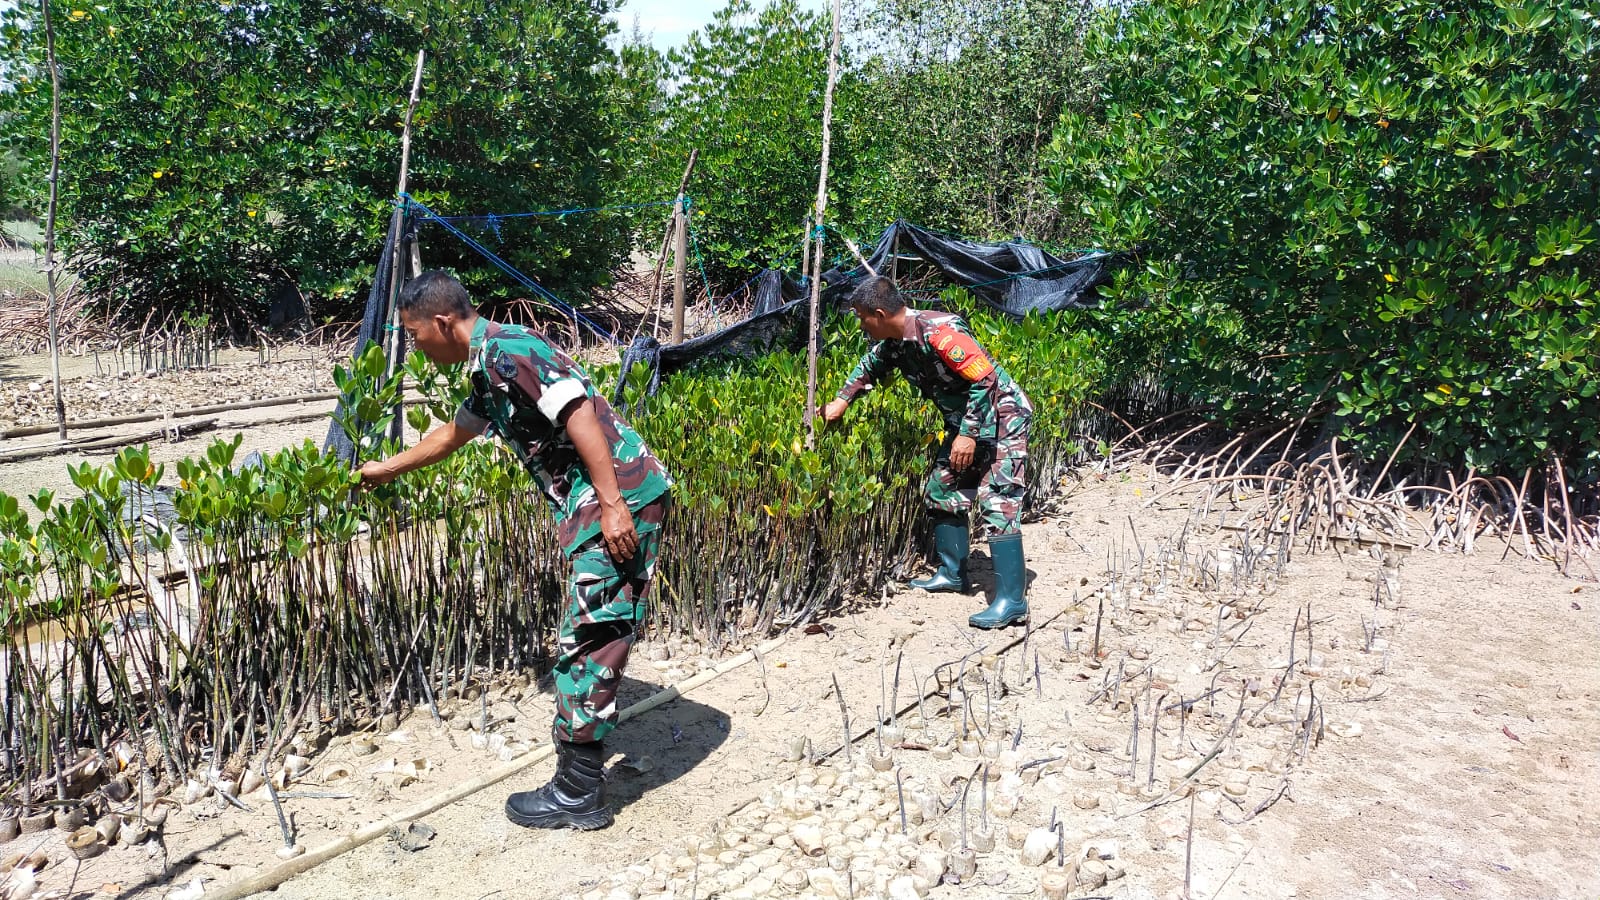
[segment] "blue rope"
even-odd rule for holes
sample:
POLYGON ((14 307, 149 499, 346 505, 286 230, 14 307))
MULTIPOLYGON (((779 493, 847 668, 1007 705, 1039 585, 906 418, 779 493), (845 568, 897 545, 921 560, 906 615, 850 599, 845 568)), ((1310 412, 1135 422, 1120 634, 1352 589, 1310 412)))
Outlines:
POLYGON ((491 223, 491 228, 496 220, 537 217, 557 217, 580 213, 601 212, 672 205, 675 200, 668 200, 603 206, 502 214, 498 213, 441 217, 433 216, 434 220, 441 223, 456 222, 487 221, 491 223))
POLYGON ((706 291, 707 299, 711 305, 716 329, 721 331, 720 320, 720 309, 717 301, 712 291, 712 286, 703 264, 703 258, 699 247, 696 233, 692 225, 692 219, 689 215, 689 202, 686 197, 684 211, 687 228, 697 267, 706 291))
POLYGON ((408 194, 402 194, 399 199, 408 206, 420 212, 425 220, 436 221, 502 271, 552 305, 570 315, 576 323, 582 323, 597 335, 614 344, 621 344, 617 338, 528 276, 524 275, 507 262, 408 194))

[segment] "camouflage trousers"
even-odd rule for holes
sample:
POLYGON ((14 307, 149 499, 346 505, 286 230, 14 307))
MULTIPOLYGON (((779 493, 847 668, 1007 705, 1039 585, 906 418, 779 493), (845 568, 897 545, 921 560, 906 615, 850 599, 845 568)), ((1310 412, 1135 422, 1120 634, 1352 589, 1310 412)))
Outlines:
POLYGON ((972 503, 963 491, 976 488, 976 501, 983 521, 989 528, 990 536, 1020 533, 1021 517, 1026 486, 1027 438, 1032 416, 1030 408, 1001 404, 997 409, 999 420, 997 439, 993 442, 980 442, 971 465, 964 471, 956 472, 950 464, 950 450, 956 435, 952 428, 936 455, 933 466, 924 484, 925 503, 931 510, 959 516, 966 516, 972 503))
POLYGON ((639 547, 633 558, 619 563, 610 556, 599 536, 582 544, 571 555, 572 573, 569 585, 569 604, 558 632, 558 657, 553 670, 556 704, 553 739, 580 744, 603 739, 617 724, 616 694, 635 639, 637 626, 647 612, 647 596, 653 579, 660 538, 660 528, 669 502, 665 495, 637 511, 634 517, 639 533, 639 547))

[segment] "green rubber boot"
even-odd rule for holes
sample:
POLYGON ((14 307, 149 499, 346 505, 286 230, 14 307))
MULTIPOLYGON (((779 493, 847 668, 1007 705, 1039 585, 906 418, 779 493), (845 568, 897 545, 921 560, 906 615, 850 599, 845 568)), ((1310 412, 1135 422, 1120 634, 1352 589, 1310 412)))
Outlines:
POLYGON ((992 537, 988 542, 995 575, 995 591, 994 600, 987 609, 969 617, 969 625, 981 629, 994 629, 1025 621, 1029 612, 1025 596, 1026 574, 1022 535, 1018 533, 992 537))
POLYGON ((969 525, 965 516, 941 515, 935 519, 934 528, 935 548, 940 567, 928 578, 909 581, 910 587, 934 593, 947 592, 970 594, 971 589, 967 574, 967 561, 969 553, 969 525))

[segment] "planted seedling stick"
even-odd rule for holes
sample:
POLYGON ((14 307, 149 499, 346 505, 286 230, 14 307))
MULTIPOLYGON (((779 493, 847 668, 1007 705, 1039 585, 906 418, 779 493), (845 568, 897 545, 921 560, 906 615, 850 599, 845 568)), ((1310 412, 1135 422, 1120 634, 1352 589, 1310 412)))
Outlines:
POLYGON ((963 786, 960 803, 961 809, 960 849, 965 850, 969 848, 968 833, 967 808, 968 795, 972 778, 969 777, 963 786))
POLYGON ((886 668, 880 659, 879 671, 880 677, 880 702, 877 708, 877 712, 878 716, 877 721, 880 725, 883 723, 882 711, 887 700, 886 668))
POLYGON ((1034 679, 1036 687, 1036 692, 1038 699, 1042 701, 1042 678, 1039 657, 1036 649, 1034 657, 1034 679))
POLYGON ((1159 732, 1159 718, 1162 708, 1162 703, 1168 695, 1164 693, 1153 707, 1153 720, 1151 724, 1150 747, 1148 757, 1148 770, 1147 787, 1153 789, 1154 781, 1157 740, 1159 732))
POLYGON ((1309 600, 1306 605, 1307 658, 1309 660, 1315 656, 1314 645, 1312 631, 1312 606, 1309 600))
POLYGON ((1092 654, 1092 658, 1098 660, 1100 657, 1100 642, 1101 626, 1103 618, 1104 606, 1104 596, 1102 595, 1098 598, 1097 607, 1097 614, 1094 633, 1092 654))
POLYGON ((893 684, 889 709, 891 723, 897 722, 898 696, 898 690, 900 681, 901 667, 903 660, 903 648, 897 655, 896 665, 893 680, 893 684))
POLYGON ((1120 702, 1121 692, 1124 676, 1125 658, 1119 660, 1117 673, 1113 684, 1114 694, 1112 700, 1112 707, 1114 711, 1120 702))
MULTIPOLYGON (((874 728, 874 734, 879 755, 881 756, 885 753, 882 738, 882 732, 883 722, 882 707, 877 707, 877 721, 874 728)), ((847 741, 848 739, 848 725, 847 727, 847 741)))
POLYGON ((1134 701, 1132 705, 1132 717, 1131 734, 1129 746, 1130 762, 1130 780, 1136 782, 1139 757, 1139 738, 1140 710, 1138 702, 1134 701))
POLYGON ((987 785, 989 781, 990 769, 990 765, 984 764, 983 771, 982 781, 980 785, 980 812, 981 820, 984 830, 987 831, 989 827, 987 816, 987 785))
POLYGON ((903 790, 902 771, 898 766, 895 770, 895 775, 899 808, 901 831, 903 835, 908 833, 906 809, 903 790))
POLYGON ((838 700, 842 718, 844 741, 844 749, 847 763, 851 762, 852 752, 848 712, 846 704, 835 673, 831 677, 834 691, 838 700))
POLYGON ((1184 888, 1183 900, 1192 900, 1191 890, 1193 833, 1195 798, 1195 792, 1190 792, 1185 854, 1184 888))
POLYGON ((992 729, 992 695, 990 682, 986 674, 983 680, 984 684, 985 704, 986 708, 985 725, 984 729, 986 733, 992 729))

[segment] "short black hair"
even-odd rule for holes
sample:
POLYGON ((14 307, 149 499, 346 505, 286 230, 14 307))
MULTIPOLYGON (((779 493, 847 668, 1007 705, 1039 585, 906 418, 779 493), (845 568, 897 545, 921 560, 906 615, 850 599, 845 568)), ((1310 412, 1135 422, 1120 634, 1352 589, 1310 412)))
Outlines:
POLYGON ((465 289, 454 276, 444 270, 428 270, 406 284, 399 295, 398 306, 399 312, 416 317, 430 317, 436 315, 454 315, 460 318, 468 318, 476 312, 465 289))
POLYGON ((891 278, 874 275, 867 278, 853 290, 848 299, 849 305, 855 308, 874 310, 880 312, 895 313, 907 305, 891 278))

